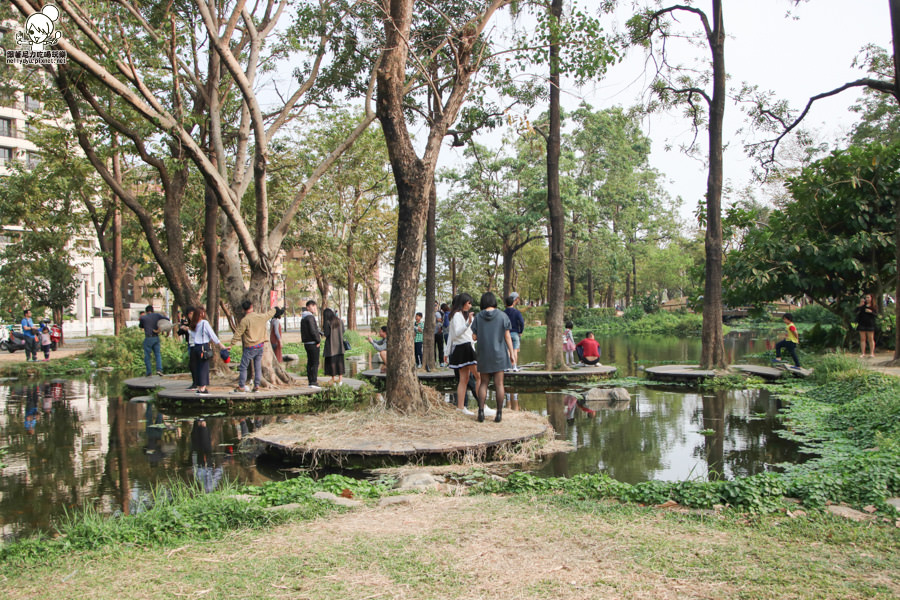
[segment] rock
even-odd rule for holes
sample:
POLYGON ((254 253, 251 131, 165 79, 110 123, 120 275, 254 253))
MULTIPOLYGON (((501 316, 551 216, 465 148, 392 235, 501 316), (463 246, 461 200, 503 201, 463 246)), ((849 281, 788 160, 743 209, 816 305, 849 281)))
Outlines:
POLYGON ((834 515, 849 519, 858 522, 870 520, 874 518, 872 515, 856 510, 846 506, 836 505, 831 505, 826 507, 826 511, 834 515))
POLYGON ((411 504, 412 500, 412 496, 389 496, 380 499, 378 503, 379 507, 395 506, 400 505, 407 505, 411 504))
POLYGON ((299 503, 290 503, 288 504, 280 505, 269 507, 264 508, 263 510, 270 512, 289 511, 298 509, 303 508, 303 505, 299 503))
POLYGON ((294 362, 299 361, 299 355, 295 354, 283 354, 282 358, 284 362, 294 362))
POLYGON ((585 395, 585 400, 592 401, 594 400, 599 401, 626 401, 630 400, 630 393, 624 388, 619 387, 615 388, 601 388, 599 387, 590 389, 585 395))
POLYGON ((899 511, 900 511, 900 498, 890 498, 886 500, 886 503, 892 506, 899 511))
POLYGON ((619 387, 615 388, 599 388, 591 388, 585 395, 585 401, 599 404, 607 406, 618 406, 623 404, 629 402, 631 398, 629 392, 624 388, 619 387))
POLYGON ((314 498, 327 501, 339 506, 351 508, 362 506, 363 502, 337 496, 329 492, 324 492, 320 491, 313 494, 314 498))
POLYGON ((227 496, 228 498, 240 501, 247 502, 257 502, 258 496, 251 495, 247 494, 234 494, 227 496))
POLYGON ((150 402, 152 401, 152 397, 147 395, 143 395, 141 396, 136 396, 130 399, 131 404, 132 403, 143 403, 150 402))
POLYGON ((418 490, 437 489, 438 485, 441 481, 435 477, 430 473, 426 471, 416 471, 403 476, 395 485, 393 489, 406 490, 418 490))
POLYGON ((807 513, 805 511, 801 510, 792 511, 788 510, 789 511, 786 511, 787 516, 791 518, 798 518, 807 516, 807 513))

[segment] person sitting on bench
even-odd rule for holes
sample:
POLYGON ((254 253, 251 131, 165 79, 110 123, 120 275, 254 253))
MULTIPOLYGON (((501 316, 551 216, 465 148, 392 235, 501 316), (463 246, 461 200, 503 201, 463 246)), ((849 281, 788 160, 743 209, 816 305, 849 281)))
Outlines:
POLYGON ((576 344, 576 352, 581 362, 590 366, 600 365, 600 351, 598 342, 596 341, 592 332, 588 332, 583 340, 576 344))

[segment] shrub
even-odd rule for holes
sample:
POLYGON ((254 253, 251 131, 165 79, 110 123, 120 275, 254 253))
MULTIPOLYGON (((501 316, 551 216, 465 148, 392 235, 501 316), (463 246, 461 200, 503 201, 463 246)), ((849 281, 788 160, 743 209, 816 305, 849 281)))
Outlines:
POLYGON ((796 310, 792 313, 795 323, 807 323, 823 325, 842 325, 841 321, 839 317, 819 304, 809 304, 796 310))

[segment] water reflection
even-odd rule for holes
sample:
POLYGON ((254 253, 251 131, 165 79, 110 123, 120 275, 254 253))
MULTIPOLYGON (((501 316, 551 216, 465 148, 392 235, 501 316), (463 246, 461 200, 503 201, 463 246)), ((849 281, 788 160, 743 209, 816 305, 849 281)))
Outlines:
MULTIPOLYGON (((175 479, 194 482, 209 492, 228 479, 253 484, 288 476, 275 467, 269 472, 236 452, 241 439, 279 416, 237 417, 209 415, 200 420, 162 413, 152 404, 130 402, 122 398, 119 382, 91 379, 86 381, 58 380, 36 383, 0 383, 0 446, 8 446, 7 465, 0 477, 0 535, 8 538, 39 530, 48 531, 65 510, 90 504, 103 513, 136 513, 148 506, 152 488, 175 479)), ((605 472, 619 480, 633 483, 650 479, 729 478, 761 472, 774 463, 797 460, 796 449, 776 436, 778 403, 764 391, 701 393, 683 389, 631 388, 631 401, 601 406, 582 404, 574 394, 509 392, 505 398, 506 410, 527 410, 546 415, 562 439, 570 440, 576 450, 550 457, 535 468, 540 474, 553 475, 605 472)), ((604 364, 616 364, 620 374, 638 375, 641 365, 698 360, 700 341, 656 336, 600 338, 604 364)), ((753 338, 746 334, 726 338, 735 361, 753 348, 753 338)), ((522 363, 542 360, 542 339, 525 339, 522 345, 522 363)), ((371 368, 371 356, 357 358, 349 369, 371 368)))
POLYGON ((540 411, 547 415, 559 438, 569 441, 575 448, 574 452, 546 459, 537 470, 544 475, 569 476, 574 474, 603 472, 618 480, 633 483, 654 479, 669 480, 731 478, 765 471, 774 463, 799 460, 795 445, 780 438, 773 431, 778 425, 775 417, 780 404, 765 391, 718 392, 709 394, 638 387, 632 390, 631 402, 611 404, 593 411, 582 410, 573 396, 559 393, 520 394, 520 401, 526 410, 540 411))

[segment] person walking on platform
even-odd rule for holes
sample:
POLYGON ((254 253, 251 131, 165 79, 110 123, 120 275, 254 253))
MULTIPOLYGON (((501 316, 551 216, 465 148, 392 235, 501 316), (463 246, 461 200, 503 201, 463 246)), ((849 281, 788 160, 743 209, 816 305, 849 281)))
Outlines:
MULTIPOLYGON (((258 392, 262 378, 262 359, 266 337, 266 323, 276 314, 276 308, 271 308, 265 313, 258 313, 254 311, 254 307, 251 301, 246 300, 240 305, 244 312, 244 316, 236 327, 228 347, 229 351, 239 338, 242 344, 242 356, 239 368, 239 383, 234 392, 248 392, 245 385, 248 375, 248 368, 252 361, 254 369, 254 385, 251 391, 258 392)), ((195 346, 197 340, 195 335, 195 346)))

